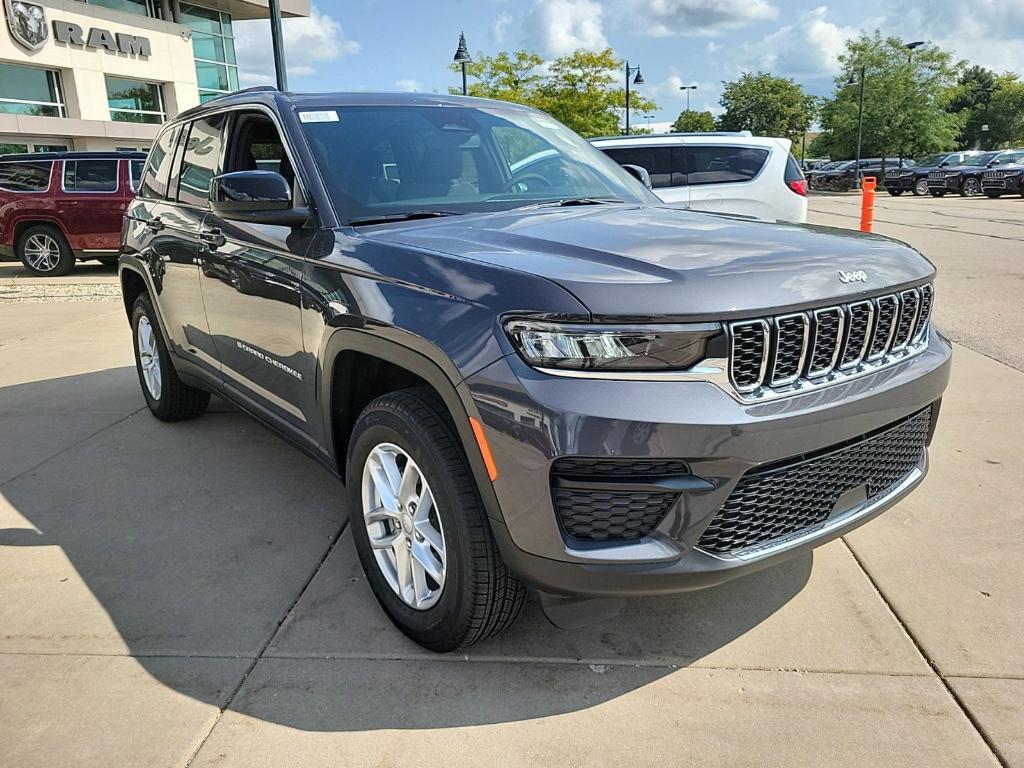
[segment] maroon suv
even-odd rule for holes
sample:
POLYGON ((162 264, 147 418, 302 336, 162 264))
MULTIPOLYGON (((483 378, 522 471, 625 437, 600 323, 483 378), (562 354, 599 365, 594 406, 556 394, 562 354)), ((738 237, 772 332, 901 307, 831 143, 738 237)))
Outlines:
POLYGON ((77 260, 97 259, 103 263, 116 263, 124 212, 141 176, 146 156, 140 152, 57 152, 0 156, 0 258, 18 258, 33 274, 50 276, 68 274, 77 260))

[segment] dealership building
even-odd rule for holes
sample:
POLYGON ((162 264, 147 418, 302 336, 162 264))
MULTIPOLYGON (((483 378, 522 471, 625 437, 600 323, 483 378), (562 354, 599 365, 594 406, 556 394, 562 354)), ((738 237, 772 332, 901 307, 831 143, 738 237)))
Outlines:
MULTIPOLYGON (((203 0, 202 4, 173 0, 2 0, 5 19, 0 35, 0 153, 72 150, 148 149, 162 122, 197 104, 239 88, 232 21, 269 18, 267 0, 203 0)), ((309 0, 280 0, 283 16, 309 16, 309 0)))

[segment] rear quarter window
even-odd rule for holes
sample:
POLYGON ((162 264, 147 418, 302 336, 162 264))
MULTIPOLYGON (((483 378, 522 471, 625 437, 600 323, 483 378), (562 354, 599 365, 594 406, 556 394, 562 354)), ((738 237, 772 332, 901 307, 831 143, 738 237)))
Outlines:
POLYGON ((151 149, 144 169, 139 187, 139 196, 145 198, 162 199, 166 197, 171 163, 170 158, 173 154, 179 129, 175 126, 162 132, 151 149))
POLYGON ((768 149, 719 145, 697 146, 687 146, 688 165, 687 170, 687 178, 690 185, 748 182, 760 173, 769 155, 768 149))
POLYGON ((0 166, 0 189, 17 192, 41 192, 48 189, 51 170, 51 162, 2 162, 0 166))

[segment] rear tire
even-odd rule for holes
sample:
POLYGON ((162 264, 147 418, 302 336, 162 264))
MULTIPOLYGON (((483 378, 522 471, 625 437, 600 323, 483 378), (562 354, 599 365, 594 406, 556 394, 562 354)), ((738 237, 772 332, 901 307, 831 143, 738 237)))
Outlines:
POLYGON ((407 636, 430 651, 445 652, 469 646, 496 634, 517 620, 528 597, 524 586, 507 569, 498 552, 468 461, 442 402, 433 391, 425 387, 388 393, 371 402, 357 419, 349 445, 346 475, 354 541, 369 585, 389 618, 407 636), (422 520, 420 514, 425 506, 430 510, 422 520))
POLYGON ((968 178, 961 184, 960 195, 964 197, 971 197, 976 196, 981 193, 981 188, 979 180, 972 178, 968 178))
POLYGON ((98 258, 99 263, 105 266, 109 267, 118 265, 119 257, 117 256, 107 256, 98 258))
POLYGON ((56 226, 45 224, 28 226, 19 235, 15 248, 16 255, 30 272, 39 276, 66 276, 75 266, 75 256, 60 230, 56 226))
POLYGON ((903 191, 904 190, 894 189, 887 189, 888 193, 892 196, 897 197, 901 195, 902 195, 903 191))
POLYGON ((148 295, 144 293, 138 297, 134 305, 132 315, 133 344, 139 381, 149 409, 160 420, 170 422, 186 420, 199 416, 208 408, 210 392, 184 384, 179 377, 174 368, 155 313, 148 295))

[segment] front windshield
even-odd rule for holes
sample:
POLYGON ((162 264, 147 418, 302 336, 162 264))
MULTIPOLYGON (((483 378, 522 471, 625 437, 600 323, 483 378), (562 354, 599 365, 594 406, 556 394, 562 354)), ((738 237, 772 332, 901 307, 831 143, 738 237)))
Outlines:
POLYGON ((518 108, 404 105, 398 106, 342 106, 298 115, 334 206, 345 223, 433 212, 460 213, 508 210, 528 205, 578 199, 657 204, 658 200, 617 164, 566 127, 546 115, 518 108))
POLYGON ((937 166, 948 156, 945 154, 935 154, 918 159, 915 163, 919 166, 937 166))
POLYGON ((997 156, 995 164, 999 165, 1018 164, 1024 161, 1024 151, 1019 151, 1015 152, 1005 152, 997 156))
POLYGON ((972 157, 966 160, 963 164, 964 166, 975 167, 985 166, 1001 153, 996 152, 986 152, 972 157))

